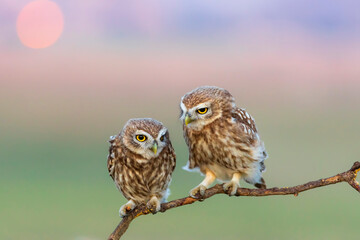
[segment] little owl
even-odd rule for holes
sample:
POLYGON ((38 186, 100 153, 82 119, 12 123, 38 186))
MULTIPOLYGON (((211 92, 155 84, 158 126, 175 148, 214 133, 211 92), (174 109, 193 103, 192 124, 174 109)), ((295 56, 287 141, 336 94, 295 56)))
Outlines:
POLYGON ((175 153, 170 141, 168 129, 160 122, 149 118, 142 119, 130 119, 125 125, 119 134, 110 138, 110 143, 109 154, 107 164, 109 173, 119 190, 128 201, 127 203, 120 208, 119 212, 120 216, 124 216, 139 204, 146 203, 148 208, 153 212, 160 211, 160 204, 166 200, 169 194, 168 188, 171 180, 172 173, 175 167, 176 161, 175 153))
POLYGON ((227 90, 221 88, 205 86, 193 90, 182 97, 180 105, 181 111, 180 119, 182 120, 183 124, 184 137, 189 149, 189 160, 185 170, 198 170, 205 175, 205 179, 196 187, 190 191, 190 196, 194 197, 203 196, 207 188, 217 179, 227 182, 223 185, 224 191, 231 195, 235 195, 239 186, 240 179, 242 179, 258 188, 266 188, 265 182, 262 177, 262 173, 265 169, 264 161, 267 157, 263 142, 261 141, 256 128, 254 120, 245 110, 237 107, 233 97, 227 90))

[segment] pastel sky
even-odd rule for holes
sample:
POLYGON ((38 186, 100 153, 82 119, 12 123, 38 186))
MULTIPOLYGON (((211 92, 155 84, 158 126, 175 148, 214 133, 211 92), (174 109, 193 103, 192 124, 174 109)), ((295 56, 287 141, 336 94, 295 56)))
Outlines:
MULTIPOLYGON (((159 37, 199 37, 244 35, 249 32, 264 28, 270 31, 275 31, 291 29, 304 32, 308 34, 332 39, 360 37, 360 17, 358 13, 360 2, 353 0, 338 1, 332 0, 309 1, 311 0, 297 1, 276 0, 272 1, 225 1, 203 0, 194 1, 188 0, 175 0, 171 1, 157 0, 129 0, 119 1, 113 0, 101 1, 89 0, 85 1, 76 0, 55 1, 64 12, 66 25, 66 34, 111 39, 159 37)), ((2 47, 10 47, 15 39, 13 27, 18 14, 23 7, 31 1, 27 0, 0 0, 0 19, 1 43, 2 47)))
POLYGON ((111 90, 108 86, 117 87, 125 93, 135 90, 145 92, 150 88, 161 93, 167 86, 173 87, 168 92, 185 91, 200 85, 217 85, 237 89, 246 88, 246 92, 261 96, 270 89, 275 93, 304 96, 338 95, 343 96, 358 93, 360 77, 360 1, 354 0, 286 1, 288 0, 262 1, 248 0, 244 1, 184 0, 105 0, 69 0, 55 1, 62 10, 64 17, 64 30, 57 42, 48 48, 38 50, 30 49, 21 44, 16 32, 16 23, 17 17, 22 8, 31 1, 27 0, 0 0, 0 80, 6 88, 2 88, 5 94, 13 93, 19 86, 41 92, 50 91, 58 92, 70 88, 80 89, 85 94, 102 89, 106 92, 111 90), (258 89, 260 83, 264 88, 258 89))

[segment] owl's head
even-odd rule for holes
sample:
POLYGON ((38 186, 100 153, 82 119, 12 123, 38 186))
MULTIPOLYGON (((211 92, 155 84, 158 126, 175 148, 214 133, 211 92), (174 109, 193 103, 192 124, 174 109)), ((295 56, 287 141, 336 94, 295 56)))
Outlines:
POLYGON ((234 99, 232 95, 226 90, 222 88, 211 86, 204 86, 195 89, 188 93, 183 96, 181 100, 180 107, 181 113, 180 118, 183 122, 184 125, 188 128, 199 131, 205 126, 209 124, 222 117, 231 116, 231 112, 235 105, 234 99))
POLYGON ((138 118, 136 119, 130 119, 125 125, 120 135, 121 140, 125 147, 132 152, 139 155, 148 160, 157 157, 162 151, 170 142, 169 135, 167 128, 160 122, 156 120, 149 118, 138 118))

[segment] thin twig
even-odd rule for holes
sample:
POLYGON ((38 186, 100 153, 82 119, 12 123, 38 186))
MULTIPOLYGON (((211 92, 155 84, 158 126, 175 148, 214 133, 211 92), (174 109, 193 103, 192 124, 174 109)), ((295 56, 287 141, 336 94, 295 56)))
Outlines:
MULTIPOLYGON (((341 182, 346 182, 356 190, 360 193, 360 185, 356 180, 357 174, 360 170, 360 162, 355 162, 350 170, 347 171, 328 178, 321 179, 292 187, 275 188, 265 189, 255 189, 239 188, 237 192, 236 196, 256 196, 287 195, 293 194, 291 195, 297 196, 301 192, 316 188, 338 183, 341 182)), ((200 199, 196 199, 191 197, 187 197, 175 200, 162 204, 160 212, 164 212, 170 209, 186 205, 209 198, 217 194, 226 194, 223 189, 222 184, 218 184, 213 187, 206 190, 205 195, 200 199)), ((109 236, 108 240, 118 240, 125 233, 129 226, 132 221, 137 217, 151 213, 150 209, 147 209, 145 205, 140 205, 137 207, 126 216, 121 221, 110 236, 109 236)))

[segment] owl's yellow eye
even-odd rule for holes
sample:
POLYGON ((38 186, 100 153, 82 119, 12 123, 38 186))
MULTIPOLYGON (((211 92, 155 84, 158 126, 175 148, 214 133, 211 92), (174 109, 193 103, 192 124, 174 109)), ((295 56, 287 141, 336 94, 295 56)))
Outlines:
POLYGON ((160 137, 160 141, 164 141, 164 135, 160 137))
POLYGON ((201 108, 196 111, 200 114, 205 114, 208 110, 208 108, 201 108))
POLYGON ((136 135, 136 139, 140 142, 143 142, 148 138, 144 135, 136 135))

